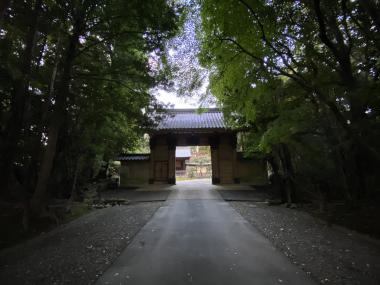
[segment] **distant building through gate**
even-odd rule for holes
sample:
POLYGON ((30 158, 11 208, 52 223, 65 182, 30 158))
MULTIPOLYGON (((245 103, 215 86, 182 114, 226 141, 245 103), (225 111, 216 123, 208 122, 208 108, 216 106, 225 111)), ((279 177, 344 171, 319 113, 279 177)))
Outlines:
POLYGON ((258 184, 266 183, 267 177, 266 167, 265 163, 257 159, 244 159, 241 154, 236 151, 237 137, 237 131, 228 127, 224 119, 223 114, 219 109, 214 108, 198 114, 197 109, 173 109, 167 110, 167 115, 160 121, 156 127, 149 132, 150 138, 150 154, 132 154, 122 155, 117 159, 121 161, 121 185, 141 183, 162 183, 175 184, 176 170, 177 166, 176 157, 176 147, 189 146, 210 146, 211 151, 212 179, 212 184, 227 184, 245 182, 247 183, 258 184))
POLYGON ((190 159, 191 155, 191 150, 189 146, 185 146, 187 147, 178 147, 176 148, 175 157, 175 166, 176 176, 185 176, 186 174, 186 161, 188 161, 190 159))

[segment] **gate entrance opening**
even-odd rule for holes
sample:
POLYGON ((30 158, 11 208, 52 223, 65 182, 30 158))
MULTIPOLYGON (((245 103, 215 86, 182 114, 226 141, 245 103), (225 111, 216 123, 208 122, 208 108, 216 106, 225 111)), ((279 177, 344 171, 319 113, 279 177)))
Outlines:
POLYGON ((209 146, 178 146, 176 148, 175 167, 176 181, 183 181, 195 179, 203 179, 210 178, 211 181, 212 174, 211 151, 209 146))
POLYGON ((211 167, 210 173, 213 184, 224 183, 237 183, 238 181, 236 162, 236 132, 228 128, 225 124, 222 112, 217 109, 209 109, 205 112, 199 113, 194 109, 176 109, 169 110, 167 115, 150 134, 150 162, 151 164, 150 183, 161 182, 166 182, 170 184, 175 184, 176 180, 176 169, 179 163, 176 160, 176 149, 184 146, 193 147, 208 147, 209 151, 211 167))

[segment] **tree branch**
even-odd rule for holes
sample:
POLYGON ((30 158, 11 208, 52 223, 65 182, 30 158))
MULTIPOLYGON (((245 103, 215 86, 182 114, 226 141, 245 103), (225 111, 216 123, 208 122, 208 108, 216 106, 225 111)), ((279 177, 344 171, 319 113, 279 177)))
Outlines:
MULTIPOLYGON (((341 49, 344 51, 340 51, 337 47, 329 38, 327 34, 326 26, 320 4, 320 0, 314 0, 314 8, 319 28, 319 36, 321 40, 331 51, 335 57, 339 64, 341 72, 342 77, 344 81, 348 85, 354 84, 355 80, 352 71, 351 63, 349 53, 347 53, 344 43, 341 49)), ((339 37, 336 38, 339 40, 339 37)))
MULTIPOLYGON (((251 14, 255 19, 258 25, 261 32, 261 37, 265 44, 274 51, 276 55, 280 57, 283 64, 289 69, 290 69, 293 74, 299 78, 298 81, 303 81, 306 83, 307 81, 301 74, 294 69, 292 65, 288 63, 287 59, 285 58, 284 53, 277 48, 274 45, 268 38, 266 35, 264 24, 260 21, 260 19, 258 15, 254 10, 246 1, 242 0, 238 0, 242 5, 246 7, 251 14)), ((289 47, 281 42, 280 46, 281 45, 288 51, 285 54, 290 58, 293 63, 299 66, 299 65, 289 47)))
POLYGON ((77 52, 75 56, 77 57, 90 49, 98 45, 116 38, 116 37, 128 34, 143 34, 146 32, 140 31, 123 31, 115 34, 111 34, 111 35, 93 43, 85 47, 78 52, 77 52))
POLYGON ((277 66, 273 64, 270 65, 267 63, 265 61, 248 50, 235 40, 230 38, 219 38, 219 40, 224 41, 230 42, 237 46, 241 51, 249 56, 258 62, 261 66, 265 67, 266 66, 272 68, 282 75, 292 79, 307 91, 309 91, 315 90, 312 87, 307 85, 306 81, 300 79, 295 75, 285 71, 277 66))

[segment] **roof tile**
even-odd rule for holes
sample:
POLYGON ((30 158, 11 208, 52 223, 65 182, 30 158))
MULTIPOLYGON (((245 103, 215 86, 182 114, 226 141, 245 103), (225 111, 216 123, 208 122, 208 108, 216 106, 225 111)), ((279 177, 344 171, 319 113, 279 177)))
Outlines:
POLYGON ((140 161, 149 160, 150 158, 150 154, 120 154, 116 159, 116 160, 123 161, 129 161, 131 160, 136 161, 140 161))
POLYGON ((158 125, 155 129, 158 130, 188 129, 225 129, 227 128, 225 123, 223 114, 220 110, 215 108, 216 109, 209 109, 205 112, 197 113, 197 109, 171 109, 167 110, 168 114, 158 125))

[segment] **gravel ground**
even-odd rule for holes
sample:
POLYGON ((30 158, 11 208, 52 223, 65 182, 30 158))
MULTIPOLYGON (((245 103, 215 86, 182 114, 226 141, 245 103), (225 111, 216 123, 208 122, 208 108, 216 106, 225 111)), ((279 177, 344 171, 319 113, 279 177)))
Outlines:
POLYGON ((100 276, 119 255, 132 239, 136 233, 140 230, 162 204, 160 201, 150 203, 141 203, 124 206, 117 206, 94 211, 76 220, 18 246, 0 252, 0 284, 4 285, 9 284, 91 284, 100 276))
POLYGON ((282 206, 267 206, 266 204, 249 202, 231 202, 230 204, 248 221, 257 228, 278 248, 296 264, 309 274, 316 280, 323 284, 343 284, 348 285, 355 284, 366 284, 364 285, 380 284, 380 241, 371 239, 351 231, 333 226, 332 227, 321 221, 300 210, 289 209, 282 206))

